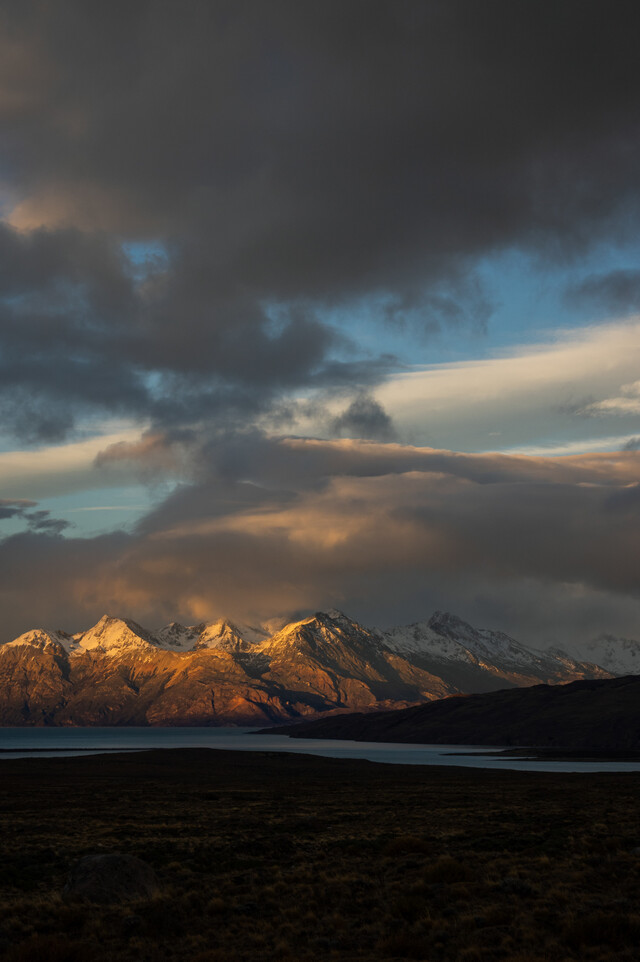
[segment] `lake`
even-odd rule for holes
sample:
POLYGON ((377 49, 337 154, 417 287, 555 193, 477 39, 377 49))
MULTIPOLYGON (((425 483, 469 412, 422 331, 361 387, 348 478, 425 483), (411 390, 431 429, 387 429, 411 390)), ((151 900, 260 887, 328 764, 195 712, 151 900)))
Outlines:
POLYGON ((338 758, 353 758, 393 764, 439 765, 526 771, 578 773, 599 772, 640 772, 640 761, 553 761, 528 758, 524 749, 522 757, 500 755, 500 749, 485 746, 427 745, 307 739, 294 739, 284 735, 257 734, 256 728, 88 728, 0 728, 0 760, 61 756, 74 756, 118 751, 133 752, 157 748, 181 748, 194 747, 227 750, 288 752, 338 758))

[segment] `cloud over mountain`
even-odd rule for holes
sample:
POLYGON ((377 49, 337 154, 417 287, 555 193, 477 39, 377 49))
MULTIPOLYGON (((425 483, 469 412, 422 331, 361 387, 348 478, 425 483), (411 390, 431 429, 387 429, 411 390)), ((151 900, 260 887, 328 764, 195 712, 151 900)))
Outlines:
MULTIPOLYGON (((40 609, 51 623, 53 608, 66 628, 97 610, 116 608, 147 621, 177 618, 191 622, 223 615, 247 621, 312 609, 316 604, 347 601, 373 620, 419 617, 434 601, 456 597, 464 609, 486 615, 500 599, 509 612, 509 629, 522 631, 553 630, 571 642, 596 610, 602 627, 628 634, 637 612, 638 520, 638 452, 557 458, 469 455, 361 441, 326 442, 251 436, 243 442, 235 435, 228 444, 212 444, 190 453, 193 474, 130 531, 86 539, 52 537, 42 530, 19 534, 0 542, 0 558, 8 574, 1 589, 8 631, 22 628, 26 609, 32 622, 40 609), (510 610, 507 598, 520 598, 510 610)), ((157 443, 130 449, 132 458, 157 460, 157 443)))

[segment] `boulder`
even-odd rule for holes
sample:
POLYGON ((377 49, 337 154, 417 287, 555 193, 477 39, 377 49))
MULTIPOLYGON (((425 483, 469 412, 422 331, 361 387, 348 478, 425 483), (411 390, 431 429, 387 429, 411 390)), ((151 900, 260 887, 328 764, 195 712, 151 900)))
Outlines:
POLYGON ((158 883, 154 872, 150 865, 136 857, 119 853, 106 853, 86 856, 76 863, 70 873, 62 894, 65 901, 88 901, 106 904, 152 898, 158 891, 158 883))

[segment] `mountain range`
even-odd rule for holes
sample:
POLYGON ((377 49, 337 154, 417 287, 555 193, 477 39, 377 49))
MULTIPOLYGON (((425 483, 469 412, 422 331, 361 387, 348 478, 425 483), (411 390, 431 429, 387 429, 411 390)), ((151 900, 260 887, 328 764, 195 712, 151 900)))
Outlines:
POLYGON ((524 645, 502 632, 477 629, 452 614, 437 612, 427 621, 384 631, 366 628, 335 609, 289 623, 273 634, 266 627, 240 625, 224 620, 192 626, 173 623, 153 633, 128 619, 104 616, 94 627, 74 635, 38 628, 0 646, 0 725, 99 725, 212 726, 277 724, 328 713, 395 709, 456 694, 608 677, 629 672, 628 663, 640 664, 640 643, 626 640, 617 647, 612 639, 601 640, 591 649, 602 661, 578 660, 557 649, 542 651, 524 645))

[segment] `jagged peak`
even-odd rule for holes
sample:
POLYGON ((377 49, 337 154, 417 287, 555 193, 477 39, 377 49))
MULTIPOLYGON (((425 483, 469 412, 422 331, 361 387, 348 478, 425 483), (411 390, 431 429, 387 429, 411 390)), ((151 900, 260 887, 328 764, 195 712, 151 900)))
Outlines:
POLYGON ((357 639, 364 641, 365 636, 372 634, 343 613, 333 609, 329 611, 318 611, 304 618, 287 624, 264 642, 261 648, 268 651, 273 651, 281 648, 288 649, 300 646, 304 649, 310 642, 312 646, 318 645, 322 646, 344 641, 348 644, 355 643, 357 639))
POLYGON ((154 632, 154 642, 167 650, 175 651, 180 650, 185 651, 190 649, 194 642, 196 642, 205 626, 205 625, 188 627, 180 623, 174 621, 154 632))
POLYGON ((455 614, 446 611, 436 610, 428 620, 427 626, 433 630, 443 629, 448 630, 462 630, 476 633, 477 629, 455 614))
POLYGON ((317 611, 303 622, 299 622, 299 624, 308 623, 315 621, 323 625, 333 625, 337 624, 341 627, 346 626, 357 628, 361 628, 360 624, 337 608, 331 608, 330 609, 317 611))
POLYGON ((485 643, 489 640, 502 643, 509 643, 519 645, 521 644, 504 632, 497 630, 476 627, 457 615, 446 611, 435 611, 426 625, 435 632, 443 634, 453 634, 462 639, 481 640, 485 643))
POLYGON ((238 630, 237 624, 232 620, 228 618, 222 617, 206 624, 206 627, 211 628, 220 628, 222 631, 226 628, 234 630, 238 630))
POLYGON ((351 622, 352 620, 345 613, 340 610, 336 608, 330 608, 326 610, 319 613, 324 614, 332 620, 345 620, 351 622))
POLYGON ((228 619, 220 618, 218 620, 205 624, 201 633, 204 636, 212 638, 215 637, 226 637, 230 635, 241 637, 240 631, 237 625, 228 619))
POLYGON ((103 628, 123 625, 131 630, 145 634, 149 633, 140 625, 132 619, 121 616, 106 614, 104 614, 90 631, 100 627, 103 628))
POLYGON ((106 650, 121 650, 125 648, 150 648, 155 647, 153 638, 149 632, 133 620, 104 614, 93 627, 74 636, 80 647, 86 650, 97 648, 102 648, 106 650))
POLYGON ((11 647, 30 646, 42 648, 52 644, 54 645, 61 646, 63 637, 68 638, 65 634, 40 628, 35 628, 23 633, 15 639, 6 643, 6 647, 11 647))
POLYGON ((107 630, 111 630, 119 628, 125 628, 138 634, 145 637, 149 634, 143 627, 131 619, 119 616, 104 614, 92 627, 76 633, 73 637, 78 638, 93 633, 103 633, 107 630))
POLYGON ((313 630, 315 628, 325 628, 333 625, 334 620, 324 612, 319 611, 300 619, 296 620, 286 624, 272 636, 273 639, 286 637, 297 634, 306 628, 313 630))
POLYGON ((226 618, 221 618, 216 621, 200 626, 199 639, 195 648, 212 648, 223 647, 229 644, 249 647, 266 640, 268 634, 262 628, 238 623, 226 618))
POLYGON ((571 657, 567 651, 557 646, 550 646, 544 650, 546 654, 548 654, 554 657, 571 659, 571 657))

